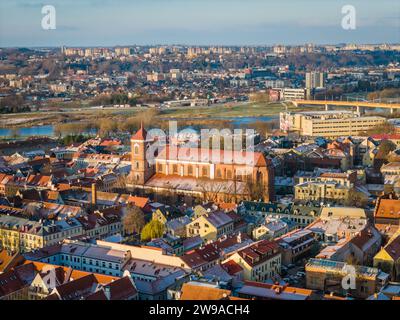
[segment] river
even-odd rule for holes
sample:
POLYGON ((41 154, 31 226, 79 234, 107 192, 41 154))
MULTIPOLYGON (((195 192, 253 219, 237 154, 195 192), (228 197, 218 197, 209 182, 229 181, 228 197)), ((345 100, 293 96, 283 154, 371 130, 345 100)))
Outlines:
MULTIPOLYGON (((43 125, 39 126, 25 127, 18 128, 18 136, 26 137, 31 136, 45 136, 54 137, 54 125, 43 125)), ((267 122, 279 119, 275 116, 263 116, 261 117, 241 117, 235 118, 229 117, 225 117, 205 118, 212 120, 223 120, 232 121, 235 126, 241 126, 259 121, 267 122)), ((0 128, 0 137, 5 138, 10 138, 13 134, 13 129, 9 128, 0 128)), ((184 119, 176 119, 178 122, 184 119)))

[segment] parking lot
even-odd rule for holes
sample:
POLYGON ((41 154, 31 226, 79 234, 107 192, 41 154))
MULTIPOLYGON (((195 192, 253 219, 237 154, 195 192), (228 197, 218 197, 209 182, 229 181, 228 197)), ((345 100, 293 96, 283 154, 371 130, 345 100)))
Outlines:
POLYGON ((297 287, 305 287, 305 270, 303 265, 302 263, 299 265, 290 264, 286 266, 282 266, 282 280, 288 283, 289 285, 297 287))

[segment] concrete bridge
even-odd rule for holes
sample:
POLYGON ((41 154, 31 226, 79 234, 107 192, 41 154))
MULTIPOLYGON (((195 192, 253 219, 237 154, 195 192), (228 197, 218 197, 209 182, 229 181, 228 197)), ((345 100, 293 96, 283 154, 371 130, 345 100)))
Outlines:
POLYGON ((329 111, 329 107, 338 106, 354 108, 360 113, 363 114, 366 108, 371 108, 371 109, 375 108, 388 109, 393 114, 396 109, 400 109, 400 103, 380 103, 360 101, 340 101, 318 100, 295 100, 291 102, 297 107, 304 105, 312 105, 325 106, 325 110, 329 111))

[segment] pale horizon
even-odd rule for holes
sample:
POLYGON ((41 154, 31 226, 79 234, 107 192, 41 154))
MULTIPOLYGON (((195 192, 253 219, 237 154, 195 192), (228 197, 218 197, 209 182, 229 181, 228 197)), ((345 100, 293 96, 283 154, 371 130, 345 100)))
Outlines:
POLYGON ((339 0, 322 1, 312 0, 282 0, 278 3, 267 0, 250 0, 246 1, 234 0, 166 0, 82 0, 78 2, 70 0, 53 0, 45 3, 33 0, 16 0, 12 2, 0 2, 0 47, 58 47, 62 45, 73 47, 111 47, 121 45, 169 45, 176 44, 196 46, 220 45, 225 46, 270 46, 275 44, 292 45, 311 43, 318 45, 348 43, 360 44, 393 43, 400 43, 400 2, 395 0, 370 1, 354 0, 350 3, 339 0), (56 8, 57 26, 56 30, 42 30, 41 25, 42 14, 40 9, 45 5, 52 5, 56 8), (349 4, 356 8, 357 28, 353 30, 344 30, 341 26, 343 15, 341 11, 342 7, 349 4))

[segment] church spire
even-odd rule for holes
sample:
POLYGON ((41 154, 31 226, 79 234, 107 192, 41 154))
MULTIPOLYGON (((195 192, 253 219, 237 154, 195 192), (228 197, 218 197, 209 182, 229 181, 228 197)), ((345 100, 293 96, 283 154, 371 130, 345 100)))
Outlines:
POLYGON ((143 121, 141 121, 140 128, 136 133, 134 136, 132 136, 131 140, 136 140, 145 141, 146 139, 147 133, 143 126, 143 121))

